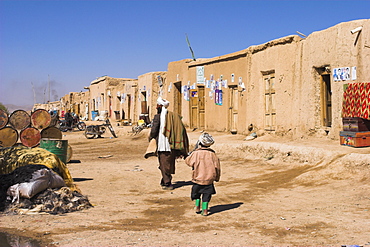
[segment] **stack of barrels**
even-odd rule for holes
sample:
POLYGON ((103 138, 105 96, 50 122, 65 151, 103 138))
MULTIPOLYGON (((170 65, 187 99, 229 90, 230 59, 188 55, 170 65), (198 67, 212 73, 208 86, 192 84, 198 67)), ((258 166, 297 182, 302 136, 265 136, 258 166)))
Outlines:
POLYGON ((56 127, 54 122, 50 114, 46 110, 42 109, 38 109, 30 114, 23 110, 17 110, 13 112, 8 116, 6 112, 0 109, 0 147, 9 147, 17 145, 23 145, 27 147, 35 147, 39 145, 42 138, 53 139, 62 139, 62 132, 56 127))
POLYGON ((57 155, 60 160, 66 164, 66 163, 70 161, 72 154, 72 149, 66 140, 62 140, 62 132, 56 127, 58 123, 57 119, 57 115, 51 116, 46 110, 42 109, 36 110, 30 114, 23 110, 17 110, 9 115, 4 111, 0 109, 0 148, 22 145, 30 148, 38 146, 51 152, 57 155))

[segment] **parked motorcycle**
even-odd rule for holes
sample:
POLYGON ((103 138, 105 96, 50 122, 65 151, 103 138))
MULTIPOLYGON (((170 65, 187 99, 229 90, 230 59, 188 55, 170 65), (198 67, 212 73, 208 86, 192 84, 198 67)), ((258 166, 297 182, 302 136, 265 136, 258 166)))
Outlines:
POLYGON ((139 124, 132 126, 132 131, 133 135, 136 135, 140 133, 143 129, 150 128, 152 127, 152 124, 151 123, 147 124, 146 123, 143 123, 139 124))
POLYGON ((116 138, 118 138, 117 137, 113 128, 108 118, 105 121, 105 124, 97 125, 90 125, 86 127, 85 133, 85 137, 88 139, 92 139, 96 137, 99 138, 105 133, 107 127, 109 129, 112 135, 116 138))
POLYGON ((74 118, 72 124, 72 126, 70 127, 67 125, 67 121, 65 120, 59 120, 58 127, 61 131, 65 132, 69 130, 71 130, 71 131, 75 128, 76 128, 80 131, 84 131, 86 128, 86 124, 78 119, 79 118, 74 118))

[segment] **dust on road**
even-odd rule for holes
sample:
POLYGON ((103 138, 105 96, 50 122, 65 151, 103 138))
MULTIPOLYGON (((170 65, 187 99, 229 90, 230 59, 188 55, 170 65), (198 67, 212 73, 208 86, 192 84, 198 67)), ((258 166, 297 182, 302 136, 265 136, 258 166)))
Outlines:
MULTIPOLYGON (((42 240, 44 244, 60 246, 247 246, 255 245, 264 246, 287 245, 291 246, 346 245, 365 245, 370 243, 370 211, 369 178, 363 175, 368 174, 370 167, 351 167, 325 162, 285 162, 281 160, 256 157, 238 150, 221 148, 218 154, 222 167, 221 181, 215 184, 217 193, 210 202, 211 215, 206 217, 195 214, 190 196, 191 182, 191 171, 182 160, 178 160, 174 177, 174 191, 163 191, 159 185, 160 173, 156 157, 144 159, 143 155, 148 143, 146 130, 135 136, 128 133, 129 128, 115 127, 119 138, 112 138, 108 132, 100 139, 86 139, 81 132, 67 132, 64 137, 73 148, 72 162, 67 165, 83 195, 87 195, 94 208, 62 215, 0 215, 0 231, 22 234, 42 240)), ((217 151, 220 144, 240 138, 222 133, 213 133, 216 141, 214 147, 217 151)), ((200 133, 189 131, 190 142, 194 144, 200 133)))

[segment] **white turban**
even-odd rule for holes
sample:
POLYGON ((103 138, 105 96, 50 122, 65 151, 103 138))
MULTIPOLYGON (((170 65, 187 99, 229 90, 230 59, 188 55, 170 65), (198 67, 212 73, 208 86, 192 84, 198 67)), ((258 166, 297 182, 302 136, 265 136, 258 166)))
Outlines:
POLYGON ((205 132, 204 133, 203 132, 199 138, 199 142, 204 146, 208 147, 214 144, 214 140, 212 136, 205 132))
POLYGON ((168 107, 170 102, 165 99, 163 99, 160 97, 158 97, 157 102, 158 105, 161 105, 165 107, 166 109, 168 107))

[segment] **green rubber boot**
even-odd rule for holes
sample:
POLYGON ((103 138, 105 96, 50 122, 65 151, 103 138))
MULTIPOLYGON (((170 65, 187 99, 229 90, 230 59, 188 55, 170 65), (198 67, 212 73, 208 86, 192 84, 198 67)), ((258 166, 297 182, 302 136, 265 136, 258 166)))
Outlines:
POLYGON ((208 206, 209 202, 202 202, 202 210, 201 214, 204 216, 208 216, 209 212, 208 211, 208 206))
POLYGON ((200 199, 196 199, 195 202, 195 208, 194 208, 197 214, 201 213, 200 203, 200 199))

